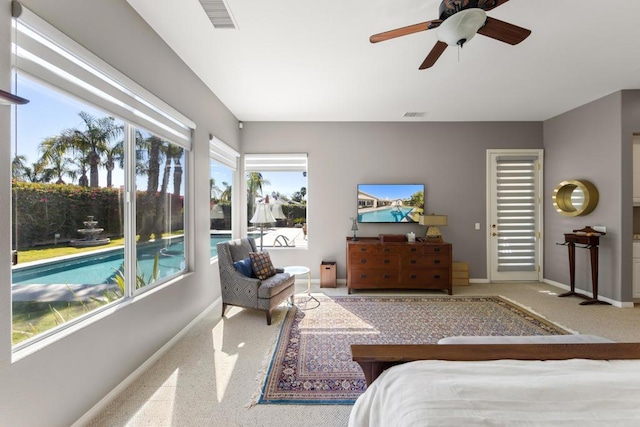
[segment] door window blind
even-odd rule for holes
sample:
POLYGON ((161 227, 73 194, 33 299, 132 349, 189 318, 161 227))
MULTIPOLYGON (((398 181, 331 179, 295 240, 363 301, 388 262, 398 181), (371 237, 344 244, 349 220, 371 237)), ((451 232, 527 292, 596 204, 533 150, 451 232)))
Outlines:
POLYGON ((532 271, 536 269, 535 257, 536 245, 536 177, 537 157, 497 157, 497 205, 498 271, 532 271))

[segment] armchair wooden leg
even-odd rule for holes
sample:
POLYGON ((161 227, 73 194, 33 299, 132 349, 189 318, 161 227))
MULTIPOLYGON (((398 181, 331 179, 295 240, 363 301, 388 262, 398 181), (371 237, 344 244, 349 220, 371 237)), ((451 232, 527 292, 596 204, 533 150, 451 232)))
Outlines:
POLYGON ((267 309, 266 316, 267 324, 270 325, 271 325, 272 311, 270 308, 268 311, 267 309))

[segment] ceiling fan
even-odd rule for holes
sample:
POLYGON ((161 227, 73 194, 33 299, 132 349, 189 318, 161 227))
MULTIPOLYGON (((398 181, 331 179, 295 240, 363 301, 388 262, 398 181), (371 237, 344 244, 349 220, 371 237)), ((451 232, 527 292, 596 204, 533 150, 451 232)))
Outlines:
POLYGON ((486 12, 492 10, 509 0, 443 0, 439 7, 439 19, 432 20, 372 35, 370 39, 371 44, 419 32, 437 28, 437 34, 438 40, 419 68, 420 70, 432 67, 448 46, 457 46, 461 47, 477 33, 513 45, 520 43, 531 34, 530 30, 487 16, 486 12))

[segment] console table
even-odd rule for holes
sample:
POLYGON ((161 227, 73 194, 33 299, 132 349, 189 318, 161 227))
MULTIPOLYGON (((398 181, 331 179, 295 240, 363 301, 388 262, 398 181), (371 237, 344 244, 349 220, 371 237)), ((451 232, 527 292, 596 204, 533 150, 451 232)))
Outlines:
POLYGON ((587 300, 582 302, 579 305, 602 304, 608 304, 608 303, 597 299, 598 293, 598 249, 600 234, 594 235, 589 235, 569 233, 564 235, 566 241, 562 244, 568 247, 569 264, 570 274, 570 291, 558 295, 559 297, 576 296, 587 300), (582 247, 589 249, 590 253, 590 258, 592 282, 592 291, 593 297, 590 298, 585 295, 575 292, 575 253, 576 243, 586 245, 582 247))
POLYGON ((452 296, 452 245, 448 243, 416 242, 381 242, 378 238, 370 237, 361 237, 356 242, 347 237, 347 286, 349 295, 355 289, 421 289, 430 290, 434 289, 443 290, 452 296))

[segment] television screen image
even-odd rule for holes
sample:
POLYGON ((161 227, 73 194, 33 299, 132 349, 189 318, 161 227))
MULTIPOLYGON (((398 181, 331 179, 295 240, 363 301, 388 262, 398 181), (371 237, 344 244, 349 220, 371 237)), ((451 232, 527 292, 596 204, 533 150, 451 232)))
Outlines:
POLYGON ((424 213, 424 184, 358 184, 357 189, 358 211, 357 219, 359 223, 418 223, 420 215, 424 213))

